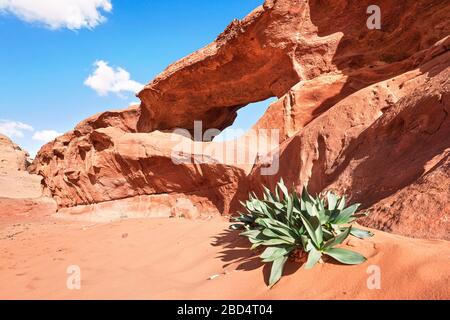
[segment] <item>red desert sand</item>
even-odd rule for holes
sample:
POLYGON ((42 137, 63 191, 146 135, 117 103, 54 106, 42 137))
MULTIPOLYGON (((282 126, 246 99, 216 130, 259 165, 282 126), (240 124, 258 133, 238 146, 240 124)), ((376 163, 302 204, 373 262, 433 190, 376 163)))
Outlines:
POLYGON ((106 223, 96 223, 67 221, 47 216, 27 219, 12 217, 0 221, 0 245, 2 258, 0 264, 0 299, 7 299, 446 299, 450 298, 450 247, 446 241, 417 240, 375 231, 376 236, 368 241, 349 239, 346 245, 368 257, 368 262, 358 266, 344 266, 330 262, 317 266, 309 271, 294 263, 288 265, 285 276, 272 290, 267 287, 269 268, 261 264, 258 255, 250 250, 247 240, 228 230, 229 223, 223 217, 209 220, 189 220, 180 218, 132 219, 106 223), (81 290, 68 290, 67 283, 69 278, 68 269, 73 264, 81 269, 81 290), (381 271, 381 289, 367 289, 374 266, 381 271))

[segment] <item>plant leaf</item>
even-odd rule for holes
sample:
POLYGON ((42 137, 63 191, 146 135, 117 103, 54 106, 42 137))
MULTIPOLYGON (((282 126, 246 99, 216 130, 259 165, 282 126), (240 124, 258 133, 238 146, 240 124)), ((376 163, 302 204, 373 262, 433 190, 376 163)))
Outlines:
POLYGON ((345 195, 340 199, 337 209, 341 211, 342 210, 345 208, 346 203, 346 199, 345 195))
POLYGON ((248 210, 253 211, 255 210, 255 208, 252 202, 253 201, 247 201, 245 204, 245 206, 248 210))
POLYGON ((275 260, 272 265, 270 277, 269 282, 269 287, 271 288, 281 279, 284 267, 288 259, 286 255, 275 260))
POLYGON ((282 178, 279 183, 278 184, 278 185, 284 196, 285 201, 289 196, 289 193, 287 188, 282 178))
POLYGON ((267 259, 273 256, 279 249, 278 247, 269 247, 265 249, 265 250, 260 256, 261 259, 267 259))
POLYGON ((306 269, 312 269, 319 261, 322 256, 322 253, 314 248, 309 252, 309 253, 307 262, 305 266, 306 269))
POLYGON ((250 249, 250 250, 254 250, 261 246, 263 244, 260 242, 256 242, 258 243, 253 243, 250 249))
POLYGON ((314 217, 318 217, 318 213, 316 208, 315 205, 312 204, 308 202, 305 203, 307 213, 311 216, 314 217))
POLYGON ((278 236, 281 236, 291 238, 292 238, 294 241, 297 236, 297 235, 294 230, 280 226, 270 224, 268 229, 269 229, 278 236))
POLYGON ((353 236, 361 239, 365 239, 370 238, 374 236, 374 233, 373 233, 369 231, 356 228, 352 228, 351 233, 353 236))
POLYGON ((259 230, 248 230, 250 231, 246 231, 240 234, 242 236, 254 238, 255 238, 262 232, 259 230))
POLYGON ((332 248, 324 251, 324 255, 325 254, 340 262, 344 264, 351 265, 356 265, 364 263, 367 259, 365 257, 358 253, 349 250, 337 248, 332 248))
POLYGON ((281 229, 279 228, 275 228, 271 229, 264 229, 262 233, 267 237, 270 238, 275 239, 279 239, 284 241, 288 243, 295 243, 295 239, 296 238, 292 237, 288 232, 287 235, 279 231, 281 229), (276 232, 277 230, 278 232, 278 233, 276 232))
POLYGON ((305 202, 303 198, 301 198, 300 201, 300 210, 301 212, 305 212, 306 210, 306 200, 305 202))
POLYGON ((300 210, 301 209, 301 205, 298 193, 294 191, 292 194, 293 203, 294 209, 300 210))
POLYGON ((286 230, 290 230, 289 226, 280 221, 276 220, 272 218, 260 218, 256 220, 256 223, 268 227, 266 228, 271 228, 271 226, 275 226, 286 229, 286 230))
POLYGON ((301 235, 300 238, 300 240, 302 244, 303 248, 305 252, 309 252, 307 250, 309 240, 308 236, 304 235, 301 235))
POLYGON ((319 219, 321 224, 323 225, 328 223, 329 221, 329 215, 327 215, 327 211, 324 209, 318 212, 319 219))
POLYGON ((344 224, 349 222, 352 216, 358 209, 360 205, 361 204, 355 204, 351 206, 342 210, 336 217, 333 222, 335 224, 344 224))
POLYGON ((334 238, 334 234, 330 231, 324 228, 322 229, 323 233, 323 237, 324 241, 327 241, 333 238, 334 238))
POLYGON ((275 210, 276 210, 280 211, 284 209, 284 205, 281 203, 274 201, 272 202, 265 202, 267 206, 275 210))
POLYGON ((343 243, 348 237, 350 234, 352 227, 345 229, 345 231, 344 231, 335 237, 328 241, 324 244, 324 249, 327 249, 332 248, 343 243))
POLYGON ((310 196, 307 190, 306 186, 304 186, 303 189, 302 194, 302 198, 304 202, 308 202, 312 204, 314 203, 314 199, 310 196))
POLYGON ((242 230, 246 227, 242 224, 232 224, 231 226, 230 224, 230 229, 233 230, 242 230))
POLYGON ((272 262, 284 256, 287 256, 294 248, 294 246, 285 246, 281 247, 270 247, 266 248, 262 255, 260 256, 263 261, 263 262, 267 263, 268 262, 272 262))
POLYGON ((252 217, 248 215, 245 215, 241 214, 240 216, 234 219, 234 222, 240 222, 250 224, 255 222, 255 219, 252 217))
POLYGON ((321 226, 319 221, 317 217, 309 217, 312 222, 312 223, 306 218, 302 215, 301 214, 301 218, 304 225, 312 241, 316 247, 316 248, 320 248, 323 241, 323 235, 321 226))
POLYGON ((271 246, 286 245, 293 244, 293 242, 283 239, 279 238, 281 239, 271 239, 262 241, 262 245, 267 246, 271 246))
POLYGON ((274 201, 273 196, 271 192, 267 187, 263 185, 263 188, 265 196, 267 201, 274 201))
POLYGON ((279 193, 279 189, 278 185, 276 185, 275 190, 275 199, 277 202, 281 202, 280 194, 279 193))
POLYGON ((352 223, 357 220, 361 218, 367 217, 370 214, 367 212, 363 212, 365 213, 360 213, 352 215, 349 221, 351 222, 349 223, 352 223))
POLYGON ((280 235, 276 233, 272 230, 268 228, 267 228, 262 231, 263 235, 264 235, 271 238, 278 238, 280 235))
POLYGON ((337 198, 332 192, 328 192, 327 197, 328 205, 328 209, 331 211, 336 209, 337 202, 337 198))
POLYGON ((287 196, 287 207, 286 212, 287 222, 289 226, 291 224, 291 220, 293 212, 293 207, 294 209, 293 203, 293 199, 289 196, 287 196))

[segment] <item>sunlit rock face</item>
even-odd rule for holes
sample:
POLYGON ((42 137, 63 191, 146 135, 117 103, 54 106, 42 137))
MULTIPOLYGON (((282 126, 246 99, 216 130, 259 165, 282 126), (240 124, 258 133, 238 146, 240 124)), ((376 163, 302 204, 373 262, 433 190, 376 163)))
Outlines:
MULTIPOLYGON (((428 48, 448 34, 448 3, 428 0, 395 2, 387 0, 379 2, 382 16, 381 30, 369 30, 367 26, 367 10, 372 1, 337 1, 269 0, 241 21, 234 20, 228 27, 213 43, 170 66, 139 93, 145 115, 139 125, 141 131, 166 130, 178 127, 193 129, 193 119, 203 121, 204 129, 213 128, 223 129, 234 121, 238 109, 250 103, 284 95, 297 83, 306 83, 309 89, 320 81, 326 84, 319 94, 316 113, 322 112, 346 95, 375 82, 389 78, 411 68, 412 64, 405 65, 401 62, 417 52, 428 48), (308 82, 324 74, 329 75, 310 84, 308 82), (336 73, 345 77, 340 80, 336 73)), ((281 122, 276 124, 279 129, 285 124, 281 122)), ((305 122, 301 116, 298 122, 305 122)), ((278 116, 281 110, 276 109, 278 116)))
POLYGON ((110 208, 116 205, 126 211, 143 212, 145 216, 180 215, 194 217, 235 213, 248 191, 258 190, 263 183, 272 186, 280 177, 298 189, 307 183, 312 193, 329 189, 348 194, 351 200, 360 202, 373 214, 362 223, 382 229, 411 236, 449 238, 449 203, 448 150, 450 146, 448 86, 449 68, 450 3, 446 1, 379 1, 381 29, 369 29, 367 23, 371 1, 319 0, 268 0, 241 21, 235 20, 213 43, 168 67, 138 94, 142 104, 120 111, 103 113, 85 120, 74 129, 42 148, 30 170, 43 176, 44 193, 56 199, 59 208, 71 208, 83 212, 99 205, 110 208), (201 142, 209 129, 224 129, 234 122, 238 110, 253 102, 265 100, 270 97, 278 98, 248 134, 238 139, 241 144, 201 142), (251 139, 269 131, 276 131, 279 143, 261 149, 251 139), (244 162, 216 156, 223 148, 236 155, 249 154, 244 162), (177 148, 182 143, 195 144, 182 152, 182 163, 173 160, 180 155, 177 148), (197 135, 195 122, 201 122, 200 139, 197 135), (276 170, 263 171, 271 164, 276 170), (185 129, 183 135, 174 129, 185 129), (267 163, 268 159, 274 159, 277 163, 267 163))
POLYGON ((30 174, 26 171, 30 163, 29 154, 15 143, 9 138, 0 134, 0 222, 7 221, 19 217, 37 217, 51 214, 56 211, 56 203, 51 199, 41 197, 42 193, 41 183, 42 177, 37 175, 30 174))

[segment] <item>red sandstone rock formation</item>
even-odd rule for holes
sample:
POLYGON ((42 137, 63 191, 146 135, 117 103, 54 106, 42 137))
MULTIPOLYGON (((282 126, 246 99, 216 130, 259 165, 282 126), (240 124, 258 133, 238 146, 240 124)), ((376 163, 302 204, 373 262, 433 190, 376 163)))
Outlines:
MULTIPOLYGON (((196 154, 179 155, 186 163, 175 165, 173 153, 176 145, 187 139, 179 135, 157 131, 147 134, 134 132, 139 113, 135 106, 122 111, 105 113, 92 117, 78 125, 75 129, 43 147, 30 170, 45 177, 44 182, 45 194, 53 197, 61 208, 95 204, 116 200, 123 200, 119 206, 138 206, 137 211, 144 211, 148 215, 160 216, 159 210, 167 211, 167 207, 177 207, 176 203, 190 201, 190 215, 197 216, 203 214, 218 214, 229 211, 230 203, 235 202, 235 194, 245 178, 244 170, 229 165, 218 163, 205 164, 195 162, 196 154), (137 197, 132 201, 127 198, 137 197)), ((187 215, 183 213, 172 212, 166 215, 187 215)), ((93 209, 87 207, 83 211, 89 211, 93 209)))
POLYGON ((13 142, 7 137, 0 134, 0 174, 6 174, 13 171, 26 171, 27 167, 29 164, 29 154, 21 149, 18 145, 13 142))
MULTIPOLYGON (((450 33, 448 3, 429 0, 410 0, 397 3, 389 0, 379 1, 383 16, 383 30, 368 30, 366 23, 368 17, 366 13, 367 7, 373 3, 369 0, 362 1, 334 0, 317 1, 289 0, 268 0, 240 22, 235 20, 212 44, 173 64, 142 90, 139 94, 145 116, 140 123, 140 131, 168 130, 178 127, 193 129, 193 119, 203 121, 204 127, 222 129, 230 125, 236 116, 236 111, 249 103, 263 100, 273 96, 280 97, 299 82, 304 83, 321 75, 337 72, 347 77, 344 82, 340 81, 331 89, 336 91, 317 107, 319 113, 340 99, 335 94, 340 93, 340 98, 372 83, 386 79, 412 68, 400 62, 419 51, 426 49, 450 33), (362 68, 367 71, 352 74, 362 68)), ((278 128, 284 123, 277 123, 278 128)))
MULTIPOLYGON (((163 212, 167 215, 177 215, 179 211, 195 217, 204 212, 225 214, 234 212, 238 201, 249 189, 256 189, 263 183, 271 185, 280 177, 298 187, 308 183, 314 193, 330 188, 348 194, 373 212, 365 224, 410 236, 450 238, 448 217, 449 213, 448 149, 450 145, 448 94, 449 65, 450 3, 445 1, 424 0, 395 2, 386 0, 378 1, 382 11, 382 30, 368 30, 366 9, 372 1, 320 0, 268 0, 242 21, 234 21, 212 44, 173 64, 140 92, 141 105, 123 111, 102 113, 84 121, 73 130, 42 148, 30 171, 43 175, 45 193, 54 197, 60 208, 78 207, 79 212, 93 211, 96 203, 106 207, 117 205, 126 211, 163 212), (173 164, 173 147, 185 138, 169 132, 178 127, 193 131, 195 121, 202 121, 203 129, 223 129, 233 123, 237 110, 252 102, 263 100, 273 96, 279 97, 253 129, 279 129, 283 143, 280 148, 280 171, 275 176, 261 176, 262 164, 256 163, 250 175, 249 170, 258 154, 245 164, 213 160, 206 163, 173 164), (416 209, 426 213, 418 215, 416 209)), ((205 156, 204 147, 184 154, 184 158, 197 159, 205 156)))

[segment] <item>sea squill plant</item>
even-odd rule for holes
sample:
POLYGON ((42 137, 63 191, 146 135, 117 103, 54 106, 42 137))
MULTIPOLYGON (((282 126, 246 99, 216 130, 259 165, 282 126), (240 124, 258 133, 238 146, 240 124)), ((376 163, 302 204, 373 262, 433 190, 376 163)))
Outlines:
POLYGON ((338 248, 350 235, 363 239, 374 236, 371 232, 355 228, 351 225, 355 220, 367 214, 357 214, 360 204, 347 205, 345 196, 339 196, 332 192, 312 197, 305 187, 300 195, 294 191, 290 193, 282 179, 277 185, 273 193, 265 186, 263 199, 259 199, 254 193, 250 194, 248 202, 241 202, 246 211, 236 217, 231 228, 237 230, 245 230, 241 235, 247 237, 251 243, 253 251, 264 246, 261 258, 264 263, 272 263, 272 267, 269 282, 270 287, 276 284, 282 276, 284 267, 290 257, 303 258, 306 262, 306 268, 313 268, 317 263, 322 262, 323 256, 327 256, 343 264, 356 265, 365 262, 366 258, 360 254, 343 248, 338 248))

